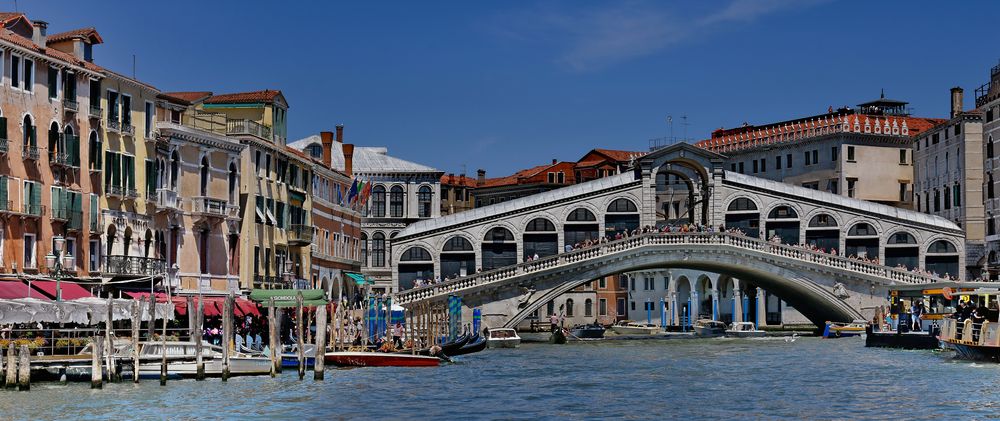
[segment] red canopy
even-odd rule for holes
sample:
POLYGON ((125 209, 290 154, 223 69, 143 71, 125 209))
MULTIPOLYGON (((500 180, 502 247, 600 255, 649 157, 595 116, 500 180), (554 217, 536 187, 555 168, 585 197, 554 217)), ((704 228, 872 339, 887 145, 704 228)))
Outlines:
MULTIPOLYGON (((222 296, 203 296, 204 302, 204 316, 208 317, 221 316, 223 312, 226 297, 222 296)), ((235 299, 234 313, 238 315, 245 315, 260 316, 257 304, 244 298, 240 297, 235 299)), ((187 315, 187 296, 172 296, 171 300, 174 304, 177 313, 182 316, 187 315)), ((149 296, 149 292, 127 292, 126 294, 136 299, 144 298, 149 296)), ((157 302, 166 302, 166 294, 161 292, 156 292, 155 297, 157 302)), ((198 306, 198 296, 193 296, 193 305, 198 306)), ((64 298, 66 293, 64 289, 64 298)))
MULTIPOLYGON (((71 300, 81 298, 88 298, 94 296, 88 290, 76 283, 70 282, 60 282, 58 286, 61 291, 63 300, 71 300)), ((49 298, 55 299, 57 295, 57 283, 54 281, 36 280, 30 282, 31 287, 42 292, 49 298)))
POLYGON ((31 294, 32 289, 25 284, 19 281, 6 281, 4 282, 0 282, 0 299, 9 299, 28 298, 30 293, 31 298, 35 298, 44 301, 51 301, 50 299, 37 291, 33 294, 31 294))

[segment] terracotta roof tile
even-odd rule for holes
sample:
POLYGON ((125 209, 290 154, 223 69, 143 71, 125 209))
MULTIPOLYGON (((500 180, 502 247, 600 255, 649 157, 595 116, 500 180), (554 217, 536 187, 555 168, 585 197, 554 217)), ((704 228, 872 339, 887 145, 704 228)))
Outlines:
POLYGON ((14 20, 18 18, 22 18, 27 19, 26 15, 22 13, 16 12, 0 12, 0 25, 5 25, 9 22, 14 20))
POLYGON ((462 175, 457 176, 453 174, 446 174, 441 176, 440 181, 442 185, 452 186, 477 187, 477 180, 471 177, 466 176, 462 175))
POLYGON ((254 103, 273 103, 276 98, 281 94, 281 90, 263 90, 259 91, 214 95, 203 102, 207 104, 226 104, 231 103, 235 104, 254 103))
POLYGON ((162 93, 161 95, 170 99, 178 100, 182 102, 189 103, 193 103, 199 100, 204 99, 210 97, 213 93, 209 91, 185 91, 181 92, 170 92, 162 93))
POLYGON ((95 72, 103 72, 107 70, 91 62, 77 59, 74 55, 57 50, 53 48, 42 48, 38 46, 31 40, 23 37, 7 29, 0 28, 0 40, 6 41, 39 54, 48 56, 54 59, 59 60, 73 64, 95 72))
POLYGON ((81 28, 50 35, 47 38, 46 44, 57 43, 79 37, 87 39, 92 44, 102 44, 103 40, 95 28, 91 27, 86 28, 81 28))
POLYGON ((626 151, 622 150, 618 150, 602 149, 598 148, 593 150, 605 155, 615 160, 620 161, 628 161, 634 158, 643 156, 647 154, 647 152, 626 151))

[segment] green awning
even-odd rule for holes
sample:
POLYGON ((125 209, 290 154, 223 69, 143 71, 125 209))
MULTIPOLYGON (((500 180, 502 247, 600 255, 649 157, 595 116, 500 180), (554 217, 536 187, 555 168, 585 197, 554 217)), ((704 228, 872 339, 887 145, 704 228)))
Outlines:
POLYGON ((355 281, 357 285, 364 285, 367 283, 374 283, 372 282, 368 282, 364 275, 358 273, 350 272, 344 272, 347 276, 355 281))
POLYGON ((250 295, 250 299, 260 303, 264 306, 269 305, 270 300, 273 296, 276 307, 295 307, 298 293, 301 292, 303 296, 303 306, 318 306, 327 304, 325 297, 325 291, 321 289, 304 289, 300 290, 288 289, 274 289, 268 290, 256 289, 251 291, 250 295))
POLYGON ((302 193, 290 190, 288 192, 290 200, 293 201, 304 202, 305 200, 305 195, 302 193))

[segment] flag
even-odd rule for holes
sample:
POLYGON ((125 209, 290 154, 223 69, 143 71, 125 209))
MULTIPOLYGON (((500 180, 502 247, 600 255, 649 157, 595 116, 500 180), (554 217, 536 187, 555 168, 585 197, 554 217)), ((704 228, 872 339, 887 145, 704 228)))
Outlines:
POLYGON ((336 187, 336 195, 337 201, 336 203, 341 206, 343 206, 343 198, 342 194, 341 185, 338 184, 334 187, 336 187))
POLYGON ((357 179, 355 179, 352 184, 350 189, 348 192, 347 197, 347 201, 349 204, 353 202, 356 197, 358 193, 358 183, 357 179))

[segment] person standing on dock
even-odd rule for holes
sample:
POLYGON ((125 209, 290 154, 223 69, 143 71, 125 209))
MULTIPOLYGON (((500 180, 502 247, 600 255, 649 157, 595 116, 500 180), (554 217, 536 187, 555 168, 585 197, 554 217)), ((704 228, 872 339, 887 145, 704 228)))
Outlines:
POLYGON ((920 318, 922 313, 922 301, 918 300, 913 300, 911 307, 912 330, 919 333, 922 329, 921 320, 920 318))
POLYGON ((393 328, 393 343, 397 349, 402 349, 402 343, 401 338, 403 334, 403 328, 401 323, 397 322, 393 328))

